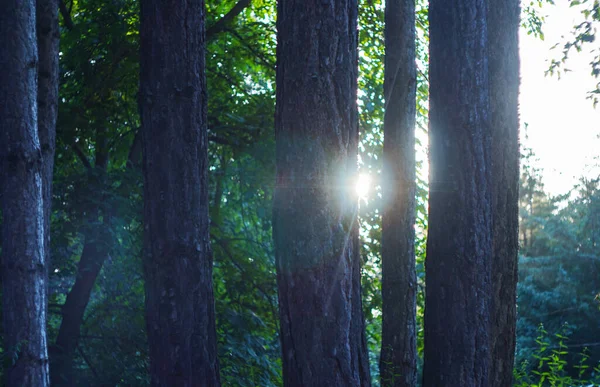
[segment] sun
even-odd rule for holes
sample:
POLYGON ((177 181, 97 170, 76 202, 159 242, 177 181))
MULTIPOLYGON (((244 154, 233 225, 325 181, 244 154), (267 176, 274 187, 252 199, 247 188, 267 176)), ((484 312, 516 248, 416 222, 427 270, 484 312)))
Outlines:
POLYGON ((371 178, 368 174, 362 173, 360 174, 359 174, 358 178, 355 184, 355 191, 358 197, 362 199, 366 199, 368 197, 371 187, 371 178))

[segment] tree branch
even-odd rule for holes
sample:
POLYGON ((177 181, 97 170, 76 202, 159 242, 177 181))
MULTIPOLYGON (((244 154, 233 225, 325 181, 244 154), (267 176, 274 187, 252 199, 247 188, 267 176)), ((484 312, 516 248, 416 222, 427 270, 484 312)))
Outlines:
POLYGON ((230 33, 236 38, 237 38, 239 42, 245 46, 248 51, 252 54, 266 67, 270 69, 275 69, 275 64, 270 61, 264 54, 258 51, 249 44, 238 32, 228 28, 223 28, 230 33))
POLYGON ((96 379, 96 380, 100 380, 98 373, 95 368, 92 364, 90 360, 86 355, 83 350, 81 346, 78 346, 77 348, 79 353, 86 364, 93 374, 96 379))
POLYGON ((72 144, 72 147, 75 152, 75 153, 82 162, 85 167, 89 170, 92 169, 91 163, 90 162, 86 156, 81 148, 76 144, 72 144))
POLYGON ((206 40, 210 40, 218 33, 224 30, 231 21, 237 16, 246 8, 251 4, 251 0, 239 0, 237 4, 225 15, 206 30, 206 40))
POLYGON ((129 151, 127 163, 127 167, 133 167, 138 166, 141 154, 142 149, 141 145, 141 128, 137 128, 134 137, 132 144, 129 151))
POLYGON ((64 2, 64 0, 60 0, 59 2, 59 6, 60 12, 63 18, 65 26, 70 30, 73 30, 74 26, 70 13, 70 11, 66 6, 64 2))

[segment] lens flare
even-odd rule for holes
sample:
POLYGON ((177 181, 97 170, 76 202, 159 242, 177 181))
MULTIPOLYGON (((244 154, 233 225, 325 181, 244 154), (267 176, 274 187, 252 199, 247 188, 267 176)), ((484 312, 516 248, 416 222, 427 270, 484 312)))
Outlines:
POLYGON ((367 198, 371 188, 371 177, 367 174, 361 173, 359 175, 355 185, 355 191, 358 197, 362 199, 366 199, 367 198))

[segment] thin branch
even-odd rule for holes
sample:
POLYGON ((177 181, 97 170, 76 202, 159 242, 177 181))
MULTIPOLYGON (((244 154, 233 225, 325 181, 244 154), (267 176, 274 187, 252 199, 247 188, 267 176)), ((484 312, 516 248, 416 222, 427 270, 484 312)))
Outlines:
MULTIPOLYGON (((563 347, 570 348, 595 347, 600 346, 600 342, 591 342, 589 343, 585 343, 571 344, 569 345, 563 344, 562 348, 563 347)), ((539 349, 539 346, 533 346, 529 347, 524 347, 520 349, 524 350, 539 349)), ((559 345, 552 345, 554 346, 549 346, 545 348, 547 349, 559 349, 562 347, 559 345)))
POLYGON ((81 148, 76 144, 72 144, 72 147, 78 157, 86 168, 86 169, 91 170, 92 166, 90 162, 81 148))
POLYGON ((77 348, 79 353, 97 380, 100 380, 99 376, 95 368, 92 364, 90 360, 83 351, 80 345, 77 348))
POLYGON ((128 156, 127 165, 129 167, 133 167, 137 165, 137 162, 140 158, 141 150, 141 128, 138 127, 135 134, 128 156))
POLYGON ((59 2, 59 6, 60 12, 63 17, 64 23, 67 28, 67 29, 72 30, 74 29, 74 24, 71 17, 70 12, 70 11, 66 6, 64 2, 64 0, 60 0, 59 2))
POLYGON ((240 264, 233 256, 228 247, 228 244, 223 240, 213 235, 211 236, 221 247, 232 264, 238 269, 242 276, 249 280, 249 282, 258 292, 262 294, 270 305, 273 316, 278 316, 274 305, 272 302, 271 297, 265 289, 253 280, 248 277, 250 277, 243 267, 240 264))
POLYGON ((253 48, 246 40, 245 38, 241 36, 238 32, 232 29, 227 28, 226 30, 236 38, 237 38, 240 43, 244 45, 249 52, 254 55, 256 59, 260 62, 266 67, 270 69, 275 69, 275 64, 271 61, 262 53, 253 48))
MULTIPOLYGON (((220 137, 215 135, 209 135, 208 138, 209 141, 215 143, 229 146, 234 147, 238 147, 242 145, 237 141, 228 139, 224 137, 220 137)), ((250 144, 246 141, 246 145, 250 144)))
POLYGON ((251 4, 251 0, 239 0, 237 4, 226 14, 220 19, 210 27, 206 31, 206 40, 212 39, 217 33, 222 32, 233 19, 237 16, 246 8, 251 4))

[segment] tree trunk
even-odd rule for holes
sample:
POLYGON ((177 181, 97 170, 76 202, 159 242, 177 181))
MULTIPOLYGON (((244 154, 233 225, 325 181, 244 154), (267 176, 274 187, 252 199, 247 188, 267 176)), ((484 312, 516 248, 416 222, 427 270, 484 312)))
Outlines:
MULTIPOLYGON (((79 339, 80 331, 84 316, 95 282, 108 255, 108 246, 110 235, 107 223, 103 222, 86 233, 84 246, 78 266, 76 279, 74 284, 67 295, 66 300, 61 310, 62 314, 62 319, 55 345, 51 349, 51 373, 52 385, 59 386, 72 386, 74 382, 72 365, 79 339)), ((95 222, 91 218, 90 223, 95 222)))
MULTIPOLYGON (((73 385, 73 361, 78 344, 83 318, 98 276, 109 254, 112 236, 110 221, 115 214, 111 211, 101 213, 103 221, 99 220, 101 207, 97 204, 105 199, 101 196, 92 198, 86 212, 90 215, 87 220, 88 227, 83 231, 84 239, 84 245, 78 266, 76 279, 68 294, 61 310, 62 318, 57 338, 55 344, 50 347, 50 357, 51 377, 52 385, 58 386, 62 385, 69 386, 73 385)), ((95 169, 88 169, 90 184, 95 184, 100 192, 110 189, 106 185, 106 171, 110 157, 109 149, 105 146, 95 145, 95 169)), ((135 135, 129 153, 126 168, 133 169, 137 167, 138 150, 141 146, 141 136, 138 131, 135 135)), ((97 143, 105 143, 103 128, 96 136, 97 143)))
POLYGON ((44 215, 44 162, 38 133, 37 82, 38 55, 36 38, 35 1, 31 0, 6 1, 0 16, 0 105, 0 160, 3 222, 2 233, 2 258, 0 270, 2 274, 2 297, 5 351, 4 355, 8 361, 5 365, 5 384, 9 386, 47 386, 49 382, 46 327, 47 290, 44 215))
POLYGON ((352 182, 356 174, 358 136, 357 103, 357 0, 283 0, 278 2, 277 99, 275 124, 276 130, 277 177, 274 202, 273 227, 277 266, 284 386, 369 386, 370 382, 360 294, 360 257, 358 241, 357 203, 352 182))
POLYGON ((52 196, 52 185, 55 149, 56 126, 58 107, 59 65, 59 41, 58 0, 37 0, 36 7, 37 36, 39 61, 38 72, 38 129, 43 161, 42 179, 43 189, 44 213, 45 244, 46 259, 49 263, 50 255, 50 227, 52 196))
POLYGON ((385 70, 384 91, 385 97, 383 195, 384 201, 382 235, 382 343, 380 363, 381 386, 408 386, 413 387, 417 385, 416 316, 415 225, 415 121, 416 117, 415 0, 388 0, 385 6, 385 70))
POLYGON ((488 68, 487 31, 487 0, 431 0, 429 14, 430 28, 430 190, 426 274, 425 340, 424 387, 455 386, 489 386, 491 361, 490 354, 490 334, 492 246, 491 131, 488 68))
MULTIPOLYGON (((43 162, 42 177, 44 212, 44 229, 46 233, 44 243, 44 249, 46 257, 46 262, 50 263, 50 251, 52 188, 56 132, 56 126, 58 107, 59 65, 59 41, 58 0, 37 0, 36 9, 37 36, 39 61, 38 72, 38 129, 43 162)), ((54 373, 50 372, 51 379, 54 373)), ((45 278, 48 275, 46 271, 45 278)))
POLYGON ((157 0, 142 0, 141 5, 141 74, 140 107, 143 136, 144 212, 144 269, 146 284, 146 318, 150 355, 151 385, 196 386, 220 386, 216 344, 216 334, 212 274, 212 255, 209 242, 207 129, 206 124, 206 94, 204 48, 204 2, 200 0, 179 0, 168 2, 157 0))
POLYGON ((489 10, 489 27, 488 31, 490 56, 489 62, 491 99, 493 183, 493 254, 492 273, 493 297, 491 314, 492 330, 492 359, 489 385, 495 387, 512 387, 516 339, 516 309, 518 256, 519 174, 519 122, 518 113, 519 67, 518 36, 520 11, 518 0, 490 1, 489 10))

